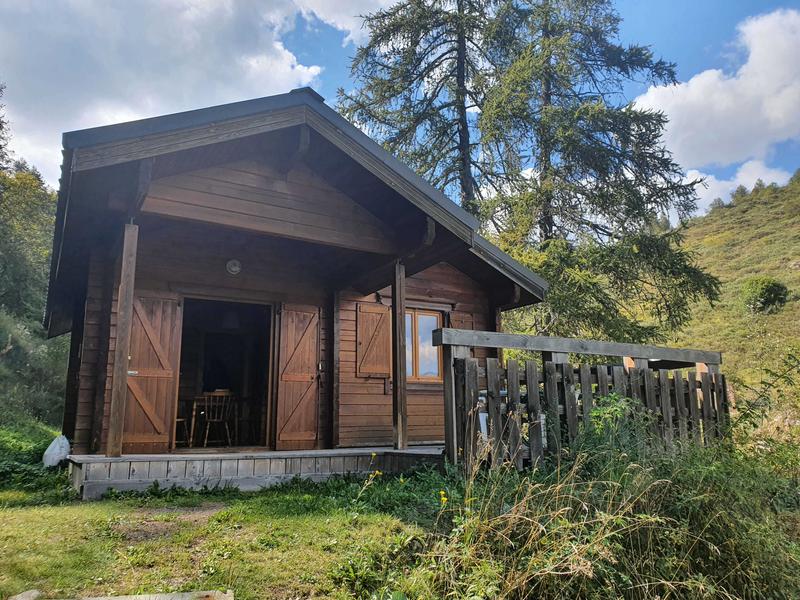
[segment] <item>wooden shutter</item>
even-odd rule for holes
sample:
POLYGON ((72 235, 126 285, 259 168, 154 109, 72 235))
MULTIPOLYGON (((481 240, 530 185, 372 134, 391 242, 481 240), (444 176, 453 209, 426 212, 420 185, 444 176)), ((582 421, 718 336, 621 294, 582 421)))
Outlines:
POLYGON ((280 318, 279 356, 277 406, 277 436, 276 445, 278 450, 305 449, 316 448, 319 395, 319 378, 318 373, 320 333, 318 308, 293 305, 283 305, 280 318))
POLYGON ((382 377, 387 378, 391 376, 391 308, 380 304, 358 304, 357 317, 357 348, 356 357, 357 375, 361 377, 382 377))
POLYGON ((138 291, 134 298, 127 379, 127 392, 123 436, 123 453, 158 453, 168 451, 172 444, 174 432, 180 346, 182 323, 182 311, 177 298, 149 297, 138 291))

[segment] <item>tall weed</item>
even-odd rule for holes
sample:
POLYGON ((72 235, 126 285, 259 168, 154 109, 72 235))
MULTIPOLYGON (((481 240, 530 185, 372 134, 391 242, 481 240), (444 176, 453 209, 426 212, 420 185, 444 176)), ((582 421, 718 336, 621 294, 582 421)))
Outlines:
POLYGON ((476 471, 463 485, 463 499, 442 505, 439 517, 446 525, 421 540, 424 549, 418 554, 399 552, 359 562, 360 568, 339 579, 358 598, 644 598, 800 598, 800 548, 791 528, 800 512, 796 469, 778 468, 785 454, 800 452, 800 446, 759 447, 728 442, 707 449, 689 445, 667 450, 651 437, 648 417, 629 400, 613 396, 600 401, 592 416, 592 426, 560 461, 522 474, 510 468, 476 471))

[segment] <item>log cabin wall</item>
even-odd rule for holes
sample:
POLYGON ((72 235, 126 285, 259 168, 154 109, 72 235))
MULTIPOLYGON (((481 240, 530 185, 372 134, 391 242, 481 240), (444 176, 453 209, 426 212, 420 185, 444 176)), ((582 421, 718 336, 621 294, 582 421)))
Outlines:
POLYGON ((90 253, 86 286, 86 296, 81 320, 76 318, 72 335, 80 339, 78 355, 69 361, 68 380, 78 379, 74 424, 66 433, 71 436, 74 453, 87 453, 99 448, 103 414, 103 405, 107 379, 106 374, 110 343, 112 348, 111 355, 113 360, 113 335, 111 301, 111 281, 114 265, 109 263, 106 250, 97 247, 90 253))
MULTIPOLYGON (((388 445, 392 443, 392 404, 391 383, 380 366, 381 358, 375 360, 359 351, 359 341, 364 346, 369 341, 357 339, 364 334, 364 327, 358 328, 359 307, 391 305, 390 290, 364 296, 350 290, 340 294, 339 327, 339 384, 335 423, 334 444, 340 447, 375 445, 388 445)), ((490 306, 485 289, 449 264, 440 263, 407 279, 406 297, 409 309, 419 308, 441 313, 444 318, 443 325, 466 329, 495 330, 494 316, 490 316, 490 306)), ((444 441, 444 409, 443 386, 441 382, 433 383, 408 381, 408 413, 409 441, 413 443, 444 441)), ((486 350, 478 349, 475 358, 485 358, 486 350)), ((370 315, 371 322, 378 324, 378 320, 370 315)))

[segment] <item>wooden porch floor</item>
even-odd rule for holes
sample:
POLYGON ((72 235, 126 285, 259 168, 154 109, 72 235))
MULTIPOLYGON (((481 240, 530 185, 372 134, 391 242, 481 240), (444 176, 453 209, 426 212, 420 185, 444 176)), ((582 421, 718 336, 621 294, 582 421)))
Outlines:
POLYGON ((112 458, 100 455, 73 455, 69 457, 71 482, 84 499, 97 499, 110 489, 121 491, 144 491, 156 482, 163 488, 176 487, 190 489, 233 487, 250 492, 287 481, 297 476, 317 481, 323 480, 335 475, 354 474, 362 475, 377 470, 388 473, 404 472, 422 465, 441 465, 443 460, 443 446, 417 446, 402 451, 387 447, 373 447, 294 451, 273 451, 262 449, 205 449, 201 451, 184 449, 170 454, 135 454, 112 458))

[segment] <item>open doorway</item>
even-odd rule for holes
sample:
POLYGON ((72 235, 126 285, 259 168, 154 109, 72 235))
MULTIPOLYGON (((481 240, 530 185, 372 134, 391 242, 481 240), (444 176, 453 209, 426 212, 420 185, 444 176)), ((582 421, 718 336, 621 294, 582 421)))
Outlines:
POLYGON ((180 368, 178 420, 176 424, 176 444, 181 447, 201 448, 239 446, 266 446, 270 393, 270 358, 272 319, 271 306, 187 298, 184 302, 180 368))

